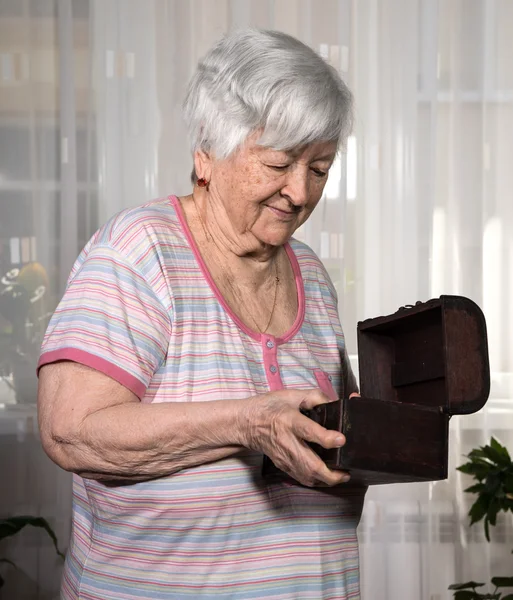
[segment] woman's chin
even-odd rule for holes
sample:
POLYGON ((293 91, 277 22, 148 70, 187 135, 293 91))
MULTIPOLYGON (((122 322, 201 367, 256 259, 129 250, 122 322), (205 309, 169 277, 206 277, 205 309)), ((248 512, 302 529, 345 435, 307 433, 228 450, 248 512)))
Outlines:
POLYGON ((277 227, 272 225, 270 226, 266 226, 260 233, 260 235, 256 235, 260 242, 267 245, 276 246, 281 246, 288 242, 293 235, 296 228, 291 226, 287 227, 277 227))
POLYGON ((277 247, 282 246, 288 242, 292 236, 292 233, 285 235, 283 233, 279 235, 277 234, 270 235, 268 234, 259 238, 260 242, 266 246, 270 246, 277 247))

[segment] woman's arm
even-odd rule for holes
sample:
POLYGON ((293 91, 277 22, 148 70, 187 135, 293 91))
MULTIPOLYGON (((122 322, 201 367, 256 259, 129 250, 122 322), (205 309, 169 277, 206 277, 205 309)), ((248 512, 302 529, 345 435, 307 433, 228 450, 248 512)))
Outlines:
POLYGON ((41 367, 38 398, 39 422, 43 447, 52 460, 65 469, 87 478, 109 481, 141 481, 171 474, 183 469, 218 460, 235 454, 245 447, 267 454, 277 466, 305 485, 327 484, 334 485, 345 481, 345 473, 330 470, 305 443, 314 442, 328 448, 343 446, 345 439, 339 432, 327 430, 300 413, 300 409, 309 409, 328 400, 319 390, 282 390, 242 400, 222 400, 209 402, 144 404, 129 390, 113 379, 93 369, 76 363, 64 361, 41 367))

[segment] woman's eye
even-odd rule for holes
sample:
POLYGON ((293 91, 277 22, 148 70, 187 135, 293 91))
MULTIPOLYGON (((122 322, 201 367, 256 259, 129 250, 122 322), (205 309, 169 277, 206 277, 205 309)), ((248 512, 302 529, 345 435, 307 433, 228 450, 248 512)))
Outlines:
POLYGON ((317 177, 321 178, 327 176, 328 173, 323 171, 319 169, 313 168, 312 170, 317 177))
POLYGON ((287 169, 289 165, 267 165, 268 167, 278 171, 283 171, 287 169))

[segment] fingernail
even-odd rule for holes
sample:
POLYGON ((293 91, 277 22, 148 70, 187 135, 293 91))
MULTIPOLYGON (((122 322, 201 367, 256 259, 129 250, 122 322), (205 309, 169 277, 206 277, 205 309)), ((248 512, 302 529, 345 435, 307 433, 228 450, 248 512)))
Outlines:
POLYGON ((346 440, 345 439, 343 436, 338 436, 335 441, 336 444, 340 446, 344 445, 346 440))
POLYGON ((350 479, 350 475, 347 474, 343 476, 342 479, 343 482, 348 482, 350 479))

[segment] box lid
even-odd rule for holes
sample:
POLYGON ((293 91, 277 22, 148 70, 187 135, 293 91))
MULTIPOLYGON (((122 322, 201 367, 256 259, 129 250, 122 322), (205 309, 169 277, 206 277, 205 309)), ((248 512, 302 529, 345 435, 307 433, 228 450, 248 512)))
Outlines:
POLYGON ((466 297, 445 295, 439 298, 403 307, 393 314, 366 320, 358 323, 358 347, 361 395, 366 397, 427 406, 449 414, 470 414, 482 408, 488 399, 490 387, 490 377, 486 325, 484 316, 478 305, 466 297))

